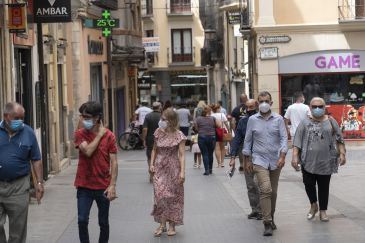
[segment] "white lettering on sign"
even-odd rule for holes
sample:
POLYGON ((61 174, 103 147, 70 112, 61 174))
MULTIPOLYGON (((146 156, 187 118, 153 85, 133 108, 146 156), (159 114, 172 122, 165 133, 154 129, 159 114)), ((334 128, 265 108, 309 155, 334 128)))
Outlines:
POLYGON ((57 8, 59 7, 55 8, 51 7, 52 8, 38 8, 37 13, 36 11, 36 15, 68 15, 67 10, 67 8, 65 7, 57 8))
POLYGON ((296 54, 284 57, 279 57, 279 72, 283 74, 298 73, 314 73, 339 72, 337 73, 346 72, 365 72, 365 50, 326 50, 324 51, 319 51, 296 54))
POLYGON ((341 69, 345 67, 350 68, 360 68, 360 55, 348 55, 344 56, 332 56, 326 57, 324 56, 320 56, 315 59, 315 66, 318 68, 323 69, 327 68, 328 69, 341 69))

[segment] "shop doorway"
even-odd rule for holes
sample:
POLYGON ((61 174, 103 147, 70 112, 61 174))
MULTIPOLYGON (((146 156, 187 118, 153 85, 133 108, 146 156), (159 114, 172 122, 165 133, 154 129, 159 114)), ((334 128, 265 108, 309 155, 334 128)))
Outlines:
POLYGON ((32 74, 31 49, 25 48, 14 48, 15 72, 15 78, 16 76, 15 85, 15 91, 16 101, 24 106, 25 111, 25 115, 24 122, 30 126, 34 128, 33 113, 33 83, 32 74))
POLYGON ((123 86, 122 88, 118 88, 116 91, 116 98, 117 116, 117 133, 118 135, 122 134, 125 130, 126 129, 125 118, 126 111, 125 108, 125 89, 123 86))
POLYGON ((90 97, 92 101, 96 101, 100 103, 101 104, 103 104, 102 85, 102 65, 100 64, 91 64, 90 67, 90 76, 91 86, 90 84, 91 90, 91 97, 90 97))

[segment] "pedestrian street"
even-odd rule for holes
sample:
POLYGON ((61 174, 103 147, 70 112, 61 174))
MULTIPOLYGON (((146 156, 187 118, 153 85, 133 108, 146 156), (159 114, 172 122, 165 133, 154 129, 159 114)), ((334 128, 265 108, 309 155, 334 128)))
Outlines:
MULTIPOLYGON (((169 237, 165 234, 160 237, 154 237, 153 233, 158 226, 150 215, 153 203, 153 195, 152 186, 149 182, 146 167, 145 154, 143 150, 126 152, 122 151, 118 154, 119 172, 117 187, 118 198, 111 203, 110 216, 110 243, 158 243, 162 242, 191 243, 200 243, 279 242, 290 243, 313 242, 317 243, 328 242, 365 242, 365 193, 364 189, 365 179, 365 166, 362 148, 348 146, 348 163, 339 169, 339 174, 334 175, 331 183, 328 213, 330 221, 326 223, 319 220, 318 215, 311 222, 305 218, 310 206, 303 185, 300 172, 295 172, 290 163, 292 153, 288 153, 285 166, 280 177, 275 221, 278 228, 272 237, 265 238, 262 234, 262 221, 246 219, 251 210, 248 201, 244 177, 237 172, 230 180, 226 175, 229 158, 225 162, 225 168, 214 168, 213 176, 202 176, 203 169, 193 168, 193 155, 187 151, 186 156, 186 167, 184 225, 177 227, 177 236, 169 237)), ((78 233, 76 199, 76 191, 73 185, 76 168, 76 159, 69 168, 48 180, 45 185, 45 196, 40 206, 35 203, 30 204, 28 227, 28 237, 27 242, 32 243, 78 243, 78 233)), ((91 242, 96 242, 99 234, 99 228, 97 224, 97 209, 94 203, 90 217, 89 229, 91 242)))

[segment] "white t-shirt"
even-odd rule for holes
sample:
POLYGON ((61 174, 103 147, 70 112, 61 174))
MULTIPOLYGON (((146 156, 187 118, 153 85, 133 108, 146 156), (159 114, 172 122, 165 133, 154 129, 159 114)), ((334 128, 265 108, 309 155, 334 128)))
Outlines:
POLYGON ((148 113, 152 112, 152 109, 149 108, 145 106, 141 106, 143 107, 139 107, 135 112, 135 114, 139 115, 138 116, 139 124, 142 125, 143 125, 145 118, 148 113))
POLYGON ((213 117, 215 117, 216 120, 220 121, 223 125, 223 126, 227 128, 225 125, 226 122, 228 121, 227 118, 224 113, 211 113, 212 118, 213 117))
POLYGON ((288 107, 286 112, 284 116, 286 119, 290 120, 291 124, 290 129, 290 135, 293 137, 295 134, 295 132, 301 121, 305 119, 306 117, 310 115, 310 110, 309 106, 302 103, 294 103, 288 107))

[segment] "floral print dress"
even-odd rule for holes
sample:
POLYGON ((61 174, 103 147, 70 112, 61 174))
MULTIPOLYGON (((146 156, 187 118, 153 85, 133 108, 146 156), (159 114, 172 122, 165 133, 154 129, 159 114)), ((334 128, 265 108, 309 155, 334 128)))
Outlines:
POLYGON ((177 225, 183 225, 184 195, 184 188, 179 179, 181 169, 178 155, 179 145, 181 141, 186 140, 186 138, 180 130, 172 134, 168 133, 161 129, 157 129, 154 134, 157 147, 157 151, 155 163, 154 162, 155 171, 153 179, 154 193, 154 203, 153 210, 151 214, 156 222, 161 223, 162 219, 173 222, 177 225))

